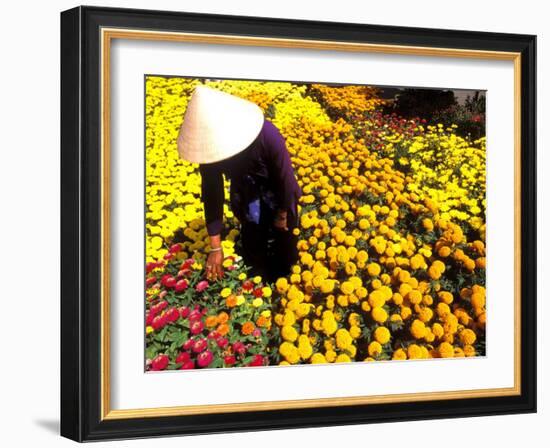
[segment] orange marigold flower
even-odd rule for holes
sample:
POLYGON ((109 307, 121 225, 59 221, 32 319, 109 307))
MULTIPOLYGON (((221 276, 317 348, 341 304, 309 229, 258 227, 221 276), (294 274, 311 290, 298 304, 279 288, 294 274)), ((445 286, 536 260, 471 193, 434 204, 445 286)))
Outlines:
POLYGON ((206 327, 210 328, 216 326, 218 323, 218 317, 213 315, 211 315, 206 317, 205 322, 206 327))
POLYGON ((224 312, 220 312, 218 315, 218 322, 221 324, 225 323, 229 320, 229 316, 228 313, 224 312))
POLYGON ((226 303, 227 307, 231 308, 236 306, 237 304, 237 299, 235 295, 231 294, 226 299, 226 303))
POLYGON ((242 326, 241 331, 243 335, 249 335, 254 331, 255 327, 254 323, 250 321, 246 321, 242 326))
POLYGON ((267 322, 267 318, 263 316, 261 316, 257 319, 256 324, 258 327, 262 327, 266 326, 267 322))
POLYGON ((221 336, 225 336, 229 331, 229 326, 227 323, 223 323, 218 326, 217 331, 221 336))

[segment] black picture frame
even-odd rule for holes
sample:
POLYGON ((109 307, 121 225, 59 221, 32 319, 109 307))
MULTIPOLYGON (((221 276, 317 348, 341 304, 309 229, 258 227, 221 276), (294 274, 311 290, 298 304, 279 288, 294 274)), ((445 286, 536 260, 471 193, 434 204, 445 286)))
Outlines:
POLYGON ((157 436, 306 427, 536 412, 536 60, 536 36, 526 35, 293 20, 92 7, 78 7, 61 13, 61 327, 61 435, 77 441, 150 437, 157 436), (102 27, 324 41, 354 42, 437 48, 515 52, 521 54, 521 239, 521 314, 521 357, 519 365, 521 376, 521 394, 510 396, 310 408, 121 419, 101 419, 101 252, 100 241, 102 205, 101 201, 100 102, 101 95, 100 70, 100 31, 102 27))

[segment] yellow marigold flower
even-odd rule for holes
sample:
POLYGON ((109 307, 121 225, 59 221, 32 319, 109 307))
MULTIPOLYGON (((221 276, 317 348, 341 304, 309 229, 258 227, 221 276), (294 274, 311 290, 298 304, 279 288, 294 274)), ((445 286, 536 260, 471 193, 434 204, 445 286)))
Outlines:
POLYGON ((412 314, 412 312, 411 308, 406 306, 402 306, 401 309, 400 315, 403 320, 407 320, 412 314))
POLYGON ((293 311, 289 310, 286 310, 285 314, 284 314, 282 322, 284 326, 289 326, 294 325, 296 321, 296 317, 293 311))
POLYGON ((405 360, 407 359, 407 355, 405 351, 401 348, 395 350, 392 356, 392 359, 395 360, 405 360))
POLYGON ((242 305, 245 301, 245 299, 243 295, 240 295, 236 296, 236 305, 238 306, 242 305))
POLYGON ((447 342, 443 342, 438 346, 438 351, 439 355, 443 358, 447 358, 454 357, 454 350, 453 345, 447 342))
POLYGON ((266 286, 262 288, 262 292, 264 297, 268 298, 272 296, 272 291, 271 287, 267 286, 266 286))
POLYGON ((282 294, 286 292, 288 288, 288 283, 286 279, 287 278, 281 277, 283 278, 279 278, 276 282, 276 287, 278 292, 282 294))
POLYGON ((335 361, 337 356, 336 352, 332 350, 327 350, 325 354, 325 357, 328 362, 331 363, 335 361))
POLYGON ((438 255, 443 258, 444 258, 448 257, 451 253, 451 251, 450 247, 446 246, 441 246, 438 251, 438 255))
POLYGON ((470 345, 465 345, 463 348, 464 354, 467 358, 468 357, 476 356, 476 352, 474 347, 470 345))
POLYGON ((479 292, 476 292, 471 294, 471 303, 474 308, 481 308, 485 306, 485 295, 479 292))
POLYGON ((412 323, 410 327, 410 332, 412 336, 416 339, 423 339, 426 334, 427 330, 424 323, 421 320, 415 319, 412 323))
POLYGON ((407 297, 412 304, 419 304, 422 300, 422 294, 417 290, 412 290, 408 293, 407 297))
POLYGON ((346 329, 339 329, 336 333, 336 343, 337 347, 343 350, 343 349, 347 349, 352 344, 353 340, 353 339, 350 334, 346 329))
POLYGON ((350 335, 355 339, 359 338, 361 335, 361 330, 359 326, 351 326, 349 332, 350 330, 350 335))
POLYGON ((433 312, 431 308, 427 307, 423 307, 418 313, 419 319, 420 320, 425 323, 429 322, 432 318, 433 316, 433 312))
POLYGON ((368 270, 369 275, 373 276, 377 276, 380 274, 381 270, 380 265, 376 263, 369 263, 367 267, 367 272, 368 270))
POLYGON ((326 335, 331 335, 335 333, 337 329, 337 323, 335 319, 333 318, 323 318, 321 322, 321 325, 323 330, 326 335))
POLYGON ((375 357, 381 354, 382 352, 382 347, 380 343, 376 341, 372 341, 368 346, 368 354, 373 357, 375 357))
POLYGON ((221 297, 226 298, 231 294, 231 289, 226 287, 227 288, 223 288, 220 293, 221 297))
POLYGON ((252 302, 253 307, 257 308, 261 306, 264 302, 262 298, 255 298, 252 302))
POLYGON ((368 302, 372 308, 381 307, 385 304, 385 301, 382 294, 379 290, 375 290, 369 294, 368 302))
POLYGON ((281 334, 284 340, 291 342, 293 342, 298 338, 298 334, 295 328, 287 325, 282 327, 281 334))
POLYGON ((293 344, 289 342, 283 342, 280 347, 279 351, 283 357, 284 356, 287 362, 291 364, 296 364, 300 359, 300 355, 297 347, 293 344))
POLYGON ((246 273, 243 272, 239 274, 238 279, 242 281, 243 281, 247 278, 246 273))
POLYGON ((388 317, 388 313, 384 310, 386 309, 379 307, 377 307, 372 309, 371 313, 372 317, 375 321, 379 323, 383 323, 387 321, 388 317))
POLYGON ((310 358, 312 354, 313 350, 310 341, 308 337, 304 335, 300 335, 298 339, 298 349, 300 356, 302 360, 306 360, 310 358))
POLYGON ((423 356, 421 348, 416 344, 412 344, 408 346, 407 351, 407 355, 409 359, 422 359, 423 356))
POLYGON ((351 362, 351 358, 346 354, 339 354, 336 358, 335 362, 338 363, 342 363, 351 362))
POLYGON ((464 330, 460 332, 459 336, 461 341, 464 345, 470 345, 474 344, 477 338, 475 332, 470 329, 464 329, 464 330))
POLYGON ((147 326, 146 329, 146 334, 149 335, 149 334, 154 332, 154 328, 151 326, 147 326))
POLYGON ((349 281, 344 281, 340 286, 341 291, 345 294, 348 295, 353 293, 355 288, 354 284, 353 283, 349 281))
POLYGON ((311 356, 310 361, 313 364, 322 364, 327 363, 327 360, 323 354, 319 353, 315 353, 311 356))
POLYGON ((334 280, 323 280, 320 287, 322 293, 328 294, 329 293, 333 291, 334 287, 334 280))
POLYGON ((390 331, 385 327, 378 327, 374 332, 374 337, 376 341, 383 345, 389 342, 391 335, 390 331))
POLYGON ((253 278, 253 282, 256 284, 259 284, 262 280, 261 276, 256 276, 253 278))

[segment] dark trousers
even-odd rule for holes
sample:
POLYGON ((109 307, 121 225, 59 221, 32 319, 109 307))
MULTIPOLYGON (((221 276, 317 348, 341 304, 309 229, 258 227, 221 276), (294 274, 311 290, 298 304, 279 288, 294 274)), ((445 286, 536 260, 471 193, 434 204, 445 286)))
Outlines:
POLYGON ((251 268, 252 275, 259 275, 268 282, 274 282, 280 277, 288 277, 292 265, 298 261, 297 238, 292 231, 297 224, 296 214, 289 214, 287 220, 289 231, 279 230, 273 226, 273 213, 263 207, 260 217, 260 223, 256 223, 244 221, 241 226, 241 232, 242 254, 244 263, 251 268))

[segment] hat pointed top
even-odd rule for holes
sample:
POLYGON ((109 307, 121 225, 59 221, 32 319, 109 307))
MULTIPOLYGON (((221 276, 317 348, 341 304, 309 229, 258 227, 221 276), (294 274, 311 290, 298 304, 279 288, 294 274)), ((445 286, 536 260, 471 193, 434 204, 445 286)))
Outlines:
POLYGON ((177 140, 178 151, 181 158, 190 162, 202 164, 212 163, 230 158, 247 148, 255 139, 262 129, 264 118, 262 110, 254 103, 224 92, 199 84, 195 89, 187 107, 177 140))

